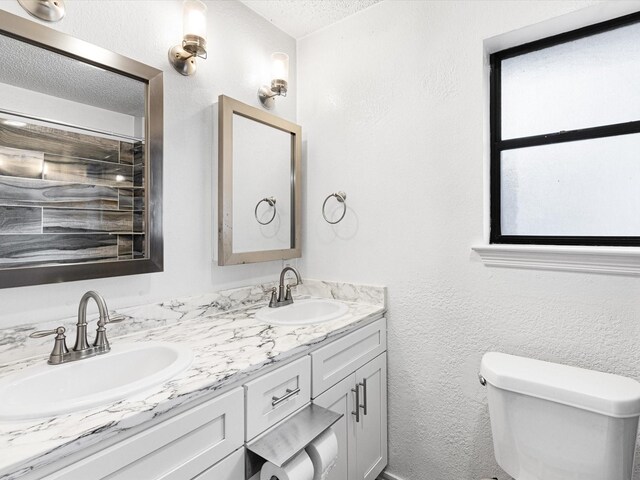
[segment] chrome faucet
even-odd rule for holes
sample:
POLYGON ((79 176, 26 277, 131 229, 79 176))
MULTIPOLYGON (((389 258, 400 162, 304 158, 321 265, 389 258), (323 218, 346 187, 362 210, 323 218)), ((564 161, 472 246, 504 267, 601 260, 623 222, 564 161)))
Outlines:
POLYGON ((276 292, 276 287, 273 287, 269 304, 269 307, 275 308, 287 305, 293 303, 293 299, 291 295, 291 288, 303 283, 299 273, 294 267, 287 266, 281 271, 278 290, 276 292), (286 293, 284 282, 286 273, 290 271, 293 272, 296 277, 296 283, 286 285, 286 293))
POLYGON ((127 318, 124 316, 115 316, 110 318, 105 300, 101 295, 94 291, 89 291, 83 295, 80 301, 78 312, 78 320, 76 326, 76 340, 72 351, 69 351, 66 344, 65 327, 59 327, 53 330, 37 331, 29 335, 32 338, 38 338, 50 335, 56 335, 54 347, 49 357, 48 363, 53 365, 65 363, 82 359, 109 352, 110 346, 106 334, 106 324, 111 323, 119 323, 127 318), (90 299, 94 299, 98 307, 99 313, 99 318, 97 325, 96 337, 91 347, 88 342, 86 314, 88 303, 90 299))

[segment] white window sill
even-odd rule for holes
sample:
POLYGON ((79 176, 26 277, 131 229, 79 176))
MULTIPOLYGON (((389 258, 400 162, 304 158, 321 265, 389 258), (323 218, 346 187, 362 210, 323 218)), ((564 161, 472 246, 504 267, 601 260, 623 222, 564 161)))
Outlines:
POLYGON ((488 266, 513 268, 534 269, 624 275, 640 275, 640 247, 609 247, 575 246, 519 245, 491 244, 473 246, 472 250, 478 253, 483 263, 488 266))

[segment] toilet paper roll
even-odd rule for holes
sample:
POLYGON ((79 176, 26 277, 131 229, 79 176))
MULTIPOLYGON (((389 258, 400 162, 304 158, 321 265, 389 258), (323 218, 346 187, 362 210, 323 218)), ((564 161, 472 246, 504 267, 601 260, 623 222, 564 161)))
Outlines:
POLYGON ((312 442, 305 449, 312 462, 314 470, 313 480, 326 480, 331 470, 336 464, 338 453, 338 441, 335 432, 330 428, 326 430, 312 442))
POLYGON ((302 451, 286 463, 281 467, 276 466, 270 462, 266 462, 261 469, 260 476, 260 480, 272 480, 272 476, 277 480, 313 480, 314 476, 314 468, 311 460, 306 452, 302 451))

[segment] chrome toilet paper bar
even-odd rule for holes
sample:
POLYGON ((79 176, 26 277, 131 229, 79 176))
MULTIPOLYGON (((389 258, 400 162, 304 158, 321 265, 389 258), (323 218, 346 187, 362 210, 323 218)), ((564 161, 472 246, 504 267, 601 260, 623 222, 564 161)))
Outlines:
POLYGON ((343 415, 313 404, 311 404, 261 436, 247 444, 247 449, 276 466, 281 467, 303 450, 310 443, 326 430, 335 424, 343 415))

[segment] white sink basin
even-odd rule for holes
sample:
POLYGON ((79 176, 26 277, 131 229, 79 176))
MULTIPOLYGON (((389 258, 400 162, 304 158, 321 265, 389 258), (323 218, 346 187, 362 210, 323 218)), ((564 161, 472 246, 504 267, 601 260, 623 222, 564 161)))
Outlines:
POLYGON ((306 299, 304 300, 298 300, 289 305, 275 308, 265 307, 256 312, 256 319, 271 325, 302 325, 323 323, 340 317, 347 313, 348 307, 344 303, 327 299, 306 299))
POLYGON ((188 368, 193 359, 193 353, 188 347, 176 344, 153 342, 123 344, 113 344, 110 352, 94 357, 60 365, 49 365, 45 363, 26 368, 0 380, 0 420, 16 420, 45 417, 72 412, 120 400, 130 395, 164 383, 188 368))

